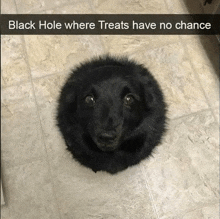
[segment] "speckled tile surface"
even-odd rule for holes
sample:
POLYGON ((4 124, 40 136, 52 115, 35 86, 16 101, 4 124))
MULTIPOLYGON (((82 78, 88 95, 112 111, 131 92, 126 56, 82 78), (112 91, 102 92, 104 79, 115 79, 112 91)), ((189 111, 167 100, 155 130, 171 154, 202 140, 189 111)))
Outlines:
MULTIPOLYGON (((70 36, 1 36, 1 101, 1 133, 2 179, 5 203, 1 210, 2 219, 112 219, 219 219, 218 193, 219 185, 219 72, 217 72, 219 59, 218 45, 212 36, 154 36, 148 35, 136 36, 132 35, 122 36, 70 36), (68 152, 57 128, 55 119, 56 111, 56 102, 60 89, 72 67, 84 60, 104 53, 109 53, 119 55, 126 55, 147 66, 161 85, 168 105, 168 130, 161 145, 156 149, 154 156, 129 169, 114 176, 101 172, 95 173, 74 161, 68 152)), ((175 0, 125 1, 85 0, 81 1, 21 0, 2 0, 1 13, 46 13, 50 14, 63 13, 178 13, 199 12, 202 8, 194 3, 190 8, 190 1, 175 0)))
POLYGON ((2 64, 1 71, 1 86, 3 87, 7 86, 14 85, 21 82, 25 82, 29 81, 29 75, 28 66, 26 60, 25 51, 23 45, 23 38, 20 36, 11 36, 7 35, 9 36, 2 36, 1 39, 2 46, 1 49, 2 55, 1 60, 2 64))
POLYGON ((104 13, 113 14, 155 14, 159 13, 164 14, 170 13, 169 12, 164 1, 157 0, 151 1, 140 0, 136 1, 135 0, 127 1, 120 1, 114 0, 110 2, 111 1, 101 0, 92 0, 93 8, 94 6, 94 11, 100 14, 104 13))
POLYGON ((162 146, 157 149, 154 158, 144 163, 144 171, 149 181, 149 186, 152 190, 153 199, 158 210, 159 218, 180 218, 188 211, 192 211, 197 208, 203 208, 210 205, 211 206, 218 202, 218 171, 217 173, 219 162, 218 145, 219 141, 218 136, 218 127, 212 114, 208 109, 204 111, 179 119, 172 120, 169 125, 169 130, 165 138, 162 146))
POLYGON ((63 36, 52 36, 48 35, 46 36, 24 36, 26 45, 28 58, 32 76, 33 78, 40 77, 56 73, 66 72, 68 73, 72 67, 80 62, 93 56, 96 56, 104 53, 101 42, 99 36, 71 36, 61 35, 63 36))

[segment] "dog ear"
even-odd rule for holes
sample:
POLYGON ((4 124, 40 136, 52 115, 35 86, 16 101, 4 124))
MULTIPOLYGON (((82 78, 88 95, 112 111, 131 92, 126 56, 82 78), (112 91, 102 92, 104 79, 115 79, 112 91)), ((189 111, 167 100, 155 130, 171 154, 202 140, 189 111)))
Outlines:
MULTIPOLYGON (((162 103, 163 106, 164 100, 163 94, 160 87, 160 86, 153 76, 150 73, 147 69, 143 69, 140 74, 140 78, 139 79, 141 83, 141 88, 144 98, 145 104, 147 108, 153 108, 158 107, 159 104, 160 106, 162 105, 157 103, 162 103)), ((164 105, 165 107, 165 104, 164 105)))
POLYGON ((77 90, 75 86, 73 84, 69 84, 67 83, 63 88, 61 92, 60 98, 59 101, 59 111, 61 111, 65 113, 71 113, 71 114, 75 112, 77 108, 76 91, 77 90))

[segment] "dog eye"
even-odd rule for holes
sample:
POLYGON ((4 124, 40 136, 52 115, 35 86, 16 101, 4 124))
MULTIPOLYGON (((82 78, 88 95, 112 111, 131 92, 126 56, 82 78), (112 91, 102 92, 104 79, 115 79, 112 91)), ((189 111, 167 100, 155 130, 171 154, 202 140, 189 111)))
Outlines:
POLYGON ((129 107, 130 106, 135 102, 135 98, 130 94, 129 94, 125 96, 124 99, 124 105, 129 107))
POLYGON ((85 98, 85 103, 89 105, 90 106, 94 106, 95 102, 95 98, 92 96, 90 95, 85 98))

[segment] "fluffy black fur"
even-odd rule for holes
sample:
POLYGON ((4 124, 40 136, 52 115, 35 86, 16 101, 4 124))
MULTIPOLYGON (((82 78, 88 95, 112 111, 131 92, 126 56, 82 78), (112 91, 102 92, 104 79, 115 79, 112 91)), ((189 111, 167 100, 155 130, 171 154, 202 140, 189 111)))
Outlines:
POLYGON ((151 155, 153 149, 160 143, 162 136, 165 131, 166 113, 166 107, 161 89, 156 81, 146 68, 142 65, 136 63, 125 58, 117 58, 109 56, 104 56, 84 63, 74 69, 62 89, 58 104, 58 111, 57 116, 58 126, 66 142, 68 149, 72 154, 75 159, 85 166, 91 168, 94 172, 99 171, 106 171, 113 174, 123 170, 130 166, 137 164, 143 159, 151 155))

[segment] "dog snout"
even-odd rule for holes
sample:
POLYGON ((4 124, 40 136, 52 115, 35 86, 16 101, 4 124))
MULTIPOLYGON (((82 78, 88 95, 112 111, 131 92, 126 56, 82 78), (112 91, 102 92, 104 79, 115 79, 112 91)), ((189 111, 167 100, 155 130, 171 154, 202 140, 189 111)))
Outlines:
POLYGON ((116 137, 116 133, 108 132, 102 132, 104 133, 100 133, 98 136, 99 141, 102 142, 107 142, 105 143, 111 142, 115 140, 117 136, 116 137))

